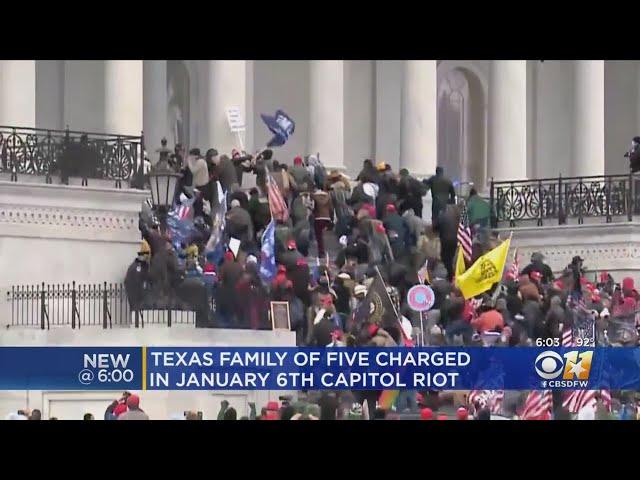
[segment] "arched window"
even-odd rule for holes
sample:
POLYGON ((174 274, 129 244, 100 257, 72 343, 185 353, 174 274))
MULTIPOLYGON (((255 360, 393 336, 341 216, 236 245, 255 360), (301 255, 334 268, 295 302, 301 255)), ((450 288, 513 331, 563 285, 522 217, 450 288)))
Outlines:
POLYGON ((189 73, 183 61, 173 61, 171 60, 167 62, 167 90, 168 104, 169 126, 169 144, 175 144, 180 143, 187 149, 189 145, 190 135, 190 86, 189 73))
POLYGON ((472 182, 482 190, 484 186, 486 157, 485 145, 486 115, 485 95, 480 81, 473 72, 465 68, 448 65, 448 62, 441 62, 439 66, 438 85, 438 112, 437 116, 438 140, 438 164, 444 168, 445 175, 455 181, 464 182, 472 182))

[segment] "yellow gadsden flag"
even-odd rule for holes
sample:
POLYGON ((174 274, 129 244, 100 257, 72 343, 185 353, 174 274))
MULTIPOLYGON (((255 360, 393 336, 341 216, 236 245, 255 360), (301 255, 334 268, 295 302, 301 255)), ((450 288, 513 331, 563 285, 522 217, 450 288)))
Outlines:
POLYGON ((466 268, 465 260, 464 259, 462 246, 458 243, 458 251, 456 263, 455 268, 455 276, 456 280, 458 278, 465 272, 466 268))
MULTIPOLYGON (((462 292, 465 299, 469 299, 490 289, 493 284, 501 280, 509 249, 511 237, 500 245, 481 257, 467 270, 462 275, 456 276, 455 283, 462 292)), ((456 266, 456 272, 459 267, 456 266)))

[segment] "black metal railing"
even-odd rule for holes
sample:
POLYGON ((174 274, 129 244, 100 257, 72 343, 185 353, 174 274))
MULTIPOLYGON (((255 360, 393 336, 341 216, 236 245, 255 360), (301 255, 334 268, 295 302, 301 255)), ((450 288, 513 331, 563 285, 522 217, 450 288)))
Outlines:
MULTIPOLYGON (((100 326, 105 329, 120 326, 143 327, 152 324, 166 324, 169 328, 174 324, 195 324, 195 316, 183 305, 173 307, 169 309, 146 309, 132 314, 125 290, 124 285, 111 283, 93 284, 78 284, 74 282, 69 284, 46 284, 13 286, 7 293, 7 302, 10 310, 11 326, 38 327, 49 330, 51 326, 71 326, 71 328, 80 328, 90 326, 100 326)), ((211 308, 216 308, 212 302, 211 308)))
POLYGON ((20 175, 44 175, 47 183, 52 183, 52 176, 64 170, 71 176, 82 177, 82 185, 88 185, 88 179, 114 180, 116 188, 122 188, 122 182, 131 180, 133 176, 141 172, 143 165, 144 137, 106 134, 65 130, 52 130, 4 126, 0 126, 0 173, 10 173, 10 180, 17 182, 20 175), (81 139, 86 134, 86 142, 81 144, 81 139))
POLYGON ((603 218, 607 223, 617 220, 632 220, 634 214, 640 213, 640 203, 637 197, 638 188, 636 184, 640 178, 630 174, 596 176, 546 178, 542 179, 491 182, 490 199, 492 215, 492 226, 496 228, 507 223, 509 227, 534 223, 538 226, 549 224, 567 224, 572 220, 581 225, 588 218, 603 218))

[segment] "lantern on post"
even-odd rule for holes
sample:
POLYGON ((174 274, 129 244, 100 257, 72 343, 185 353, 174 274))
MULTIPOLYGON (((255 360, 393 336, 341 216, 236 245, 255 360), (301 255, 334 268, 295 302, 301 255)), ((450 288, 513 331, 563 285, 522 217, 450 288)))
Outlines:
POLYGON ((152 201, 152 205, 158 216, 161 225, 162 231, 166 231, 166 222, 168 213, 173 204, 176 188, 178 181, 182 176, 169 167, 167 156, 161 155, 158 162, 151 169, 149 175, 149 179, 152 201))

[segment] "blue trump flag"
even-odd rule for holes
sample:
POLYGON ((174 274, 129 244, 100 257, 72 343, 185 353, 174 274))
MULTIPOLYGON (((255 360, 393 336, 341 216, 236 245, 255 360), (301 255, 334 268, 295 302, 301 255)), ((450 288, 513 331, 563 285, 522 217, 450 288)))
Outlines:
POLYGON ((207 258, 214 263, 218 264, 222 261, 225 250, 224 236, 224 232, 226 225, 226 214, 227 210, 226 193, 222 189, 220 182, 218 180, 216 183, 218 201, 216 205, 212 205, 211 218, 212 216, 212 224, 211 235, 206 245, 205 250, 207 258))
POLYGON ((295 123, 291 117, 286 114, 283 110, 277 110, 274 116, 270 116, 265 114, 260 114, 263 121, 274 135, 267 145, 268 147, 281 146, 285 144, 289 138, 294 133, 295 127, 295 123))
POLYGON ((266 228, 262 236, 261 256, 259 273, 264 282, 268 282, 272 280, 276 273, 275 246, 275 222, 273 218, 266 228))

